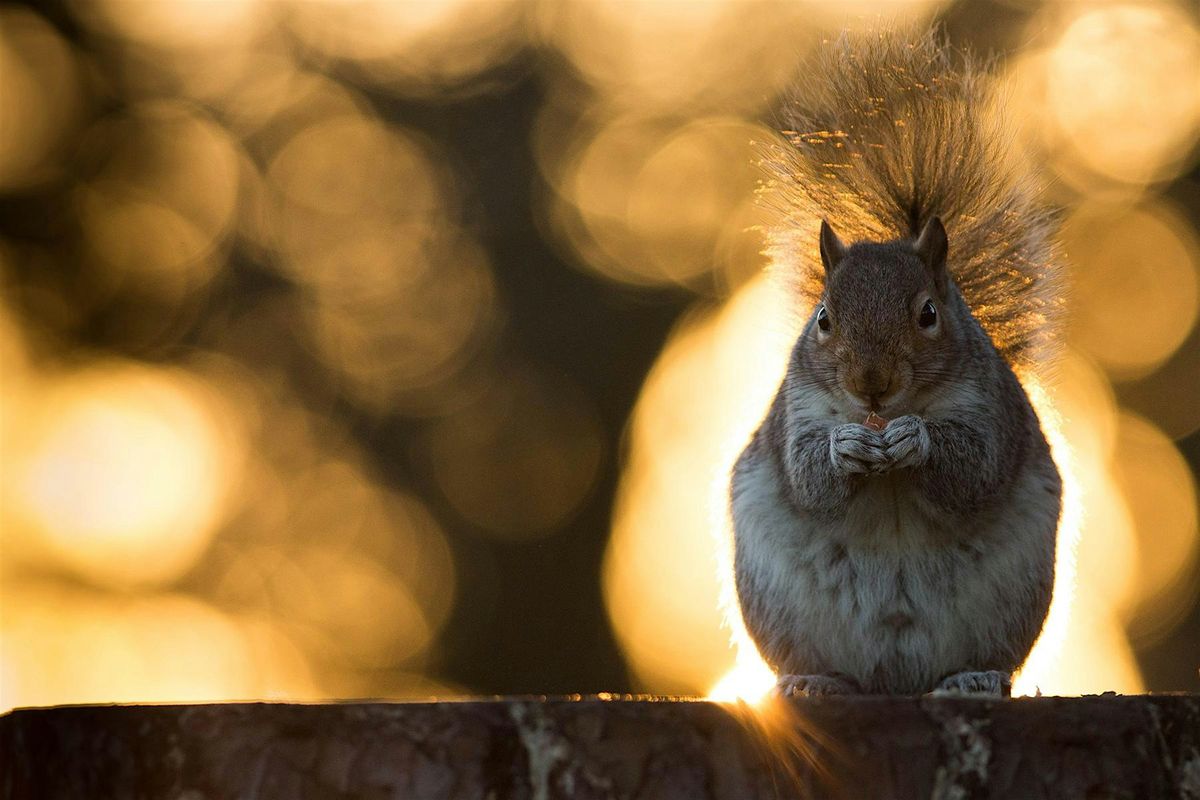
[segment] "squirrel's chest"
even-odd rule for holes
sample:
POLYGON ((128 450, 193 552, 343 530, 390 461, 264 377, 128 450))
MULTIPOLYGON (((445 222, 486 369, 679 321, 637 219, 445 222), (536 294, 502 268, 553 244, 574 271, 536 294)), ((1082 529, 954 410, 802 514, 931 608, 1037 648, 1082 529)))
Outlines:
POLYGON ((953 584, 968 577, 962 574, 963 562, 943 546, 945 534, 940 524, 929 518, 916 497, 903 482, 882 478, 860 491, 838 518, 823 521, 815 536, 797 535, 791 564, 780 565, 794 574, 807 573, 799 583, 808 583, 807 590, 824 597, 827 614, 824 621, 838 629, 857 628, 860 632, 886 638, 912 638, 922 630, 935 629, 946 623, 955 595, 953 584))
POLYGON ((909 641, 916 646, 925 646, 918 638, 949 626, 962 609, 958 608, 964 598, 956 587, 974 581, 971 562, 956 548, 947 546, 947 533, 941 520, 931 519, 917 493, 901 476, 876 478, 862 488, 837 518, 822 521, 818 530, 797 531, 793 563, 780 566, 794 575, 807 574, 792 585, 807 584, 804 590, 823 597, 827 616, 811 623, 832 625, 831 631, 855 629, 864 636, 901 643, 909 641))
POLYGON ((825 535, 838 540, 859 542, 885 549, 905 549, 922 546, 944 537, 944 526, 938 518, 928 512, 917 488, 902 473, 869 478, 859 487, 840 515, 824 521, 825 535))
MULTIPOLYGON (((884 668, 924 675, 957 658, 969 638, 963 628, 973 616, 969 607, 979 600, 963 588, 981 584, 971 555, 945 543, 945 533, 930 521, 902 480, 881 479, 864 487, 836 518, 814 518, 785 503, 779 483, 749 480, 736 505, 738 583, 747 623, 770 659, 783 668, 802 665, 809 671, 830 671, 869 677, 884 668)), ((909 678, 893 677, 899 687, 909 678)))
POLYGON ((981 609, 972 610, 978 599, 958 590, 977 581, 969 562, 943 549, 926 551, 920 557, 855 542, 823 546, 815 559, 816 569, 798 570, 792 574, 808 573, 783 591, 804 594, 804 600, 794 595, 786 601, 795 611, 784 636, 798 662, 816 670, 848 673, 872 690, 915 691, 967 660, 973 647, 972 620, 979 620, 981 609))

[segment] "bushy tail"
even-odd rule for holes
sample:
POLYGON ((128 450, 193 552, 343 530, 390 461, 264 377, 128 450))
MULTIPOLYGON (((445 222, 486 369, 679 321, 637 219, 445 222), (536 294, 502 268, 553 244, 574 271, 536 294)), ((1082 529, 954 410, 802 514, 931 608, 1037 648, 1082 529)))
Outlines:
POLYGON ((950 269, 966 301, 1003 356, 1015 366, 1029 366, 1040 347, 1051 339, 1061 303, 1061 267, 1053 238, 1055 225, 1048 211, 1038 203, 1039 184, 1013 154, 990 74, 967 55, 950 49, 935 32, 896 31, 845 35, 823 47, 783 112, 791 145, 770 146, 763 163, 772 173, 763 195, 782 216, 767 238, 774 265, 788 271, 811 301, 820 291, 822 269, 818 254, 819 221, 826 218, 843 239, 884 241, 915 236, 932 216, 941 216, 948 232, 950 269))

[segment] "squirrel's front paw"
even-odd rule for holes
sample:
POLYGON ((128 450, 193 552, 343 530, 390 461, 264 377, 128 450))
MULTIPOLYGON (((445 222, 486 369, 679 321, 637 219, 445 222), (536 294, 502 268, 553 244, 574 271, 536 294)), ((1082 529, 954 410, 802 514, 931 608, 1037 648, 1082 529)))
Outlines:
POLYGON ((966 671, 953 674, 943 679, 935 690, 933 694, 952 693, 980 694, 1004 697, 1011 696, 1011 673, 991 670, 989 671, 966 671))
POLYGON ((930 449, 930 438, 924 419, 914 415, 906 415, 890 421, 881 435, 884 442, 885 454, 894 467, 907 467, 920 466, 928 460, 930 449))
POLYGON ((856 423, 850 423, 834 427, 830 433, 830 455, 834 467, 843 472, 865 474, 879 471, 886 466, 889 460, 882 435, 876 431, 856 423))

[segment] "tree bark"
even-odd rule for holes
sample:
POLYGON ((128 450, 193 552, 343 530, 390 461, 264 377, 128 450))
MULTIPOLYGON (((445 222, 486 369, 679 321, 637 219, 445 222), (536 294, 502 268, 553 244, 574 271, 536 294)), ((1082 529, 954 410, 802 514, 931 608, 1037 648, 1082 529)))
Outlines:
POLYGON ((779 701, 767 717, 707 702, 663 699, 599 698, 525 698, 454 702, 71 707, 16 710, 0 719, 0 795, 6 800, 30 798, 162 798, 166 800, 268 800, 420 798, 688 798, 864 797, 873 798, 1055 798, 1180 798, 1200 800, 1200 696, 1178 696, 995 699, 952 697, 843 697, 779 701))

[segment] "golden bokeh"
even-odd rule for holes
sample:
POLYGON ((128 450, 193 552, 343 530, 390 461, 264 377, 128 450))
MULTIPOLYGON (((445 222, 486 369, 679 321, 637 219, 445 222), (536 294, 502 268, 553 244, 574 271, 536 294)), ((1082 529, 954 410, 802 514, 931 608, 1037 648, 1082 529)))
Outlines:
POLYGON ((786 86, 803 51, 818 40, 823 27, 864 24, 883 15, 893 19, 920 18, 944 4, 943 0, 802 0, 781 3, 770 0, 702 0, 683 3, 665 3, 658 0, 579 0, 567 3, 545 2, 535 3, 534 27, 539 37, 556 47, 600 96, 600 102, 617 110, 636 108, 642 113, 665 114, 682 110, 690 116, 730 111, 749 116, 769 106, 773 97, 786 86))
POLYGON ((118 595, 51 584, 24 583, 6 586, 6 612, 0 620, 0 707, 90 703, 209 701, 213 698, 249 699, 279 696, 305 698, 314 696, 311 674, 295 646, 278 631, 257 621, 232 619, 210 605, 181 594, 118 595))
POLYGON ((32 367, 19 330, 4 338, 4 495, 0 504, 0 583, 4 588, 4 612, 0 624, 0 707, 75 702, 226 700, 264 698, 313 699, 350 694, 405 696, 454 689, 422 675, 428 650, 443 626, 455 601, 455 563, 442 530, 421 501, 409 493, 386 489, 360 463, 343 432, 295 404, 268 376, 258 377, 225 356, 195 353, 182 367, 162 368, 107 360, 68 370, 44 371, 32 367), (371 675, 389 673, 386 692, 371 675), (184 584, 191 592, 156 588, 184 584), (80 647, 95 657, 79 660, 80 647))
POLYGON ((373 119, 367 100, 351 87, 322 74, 301 68, 287 53, 257 53, 252 69, 220 98, 223 120, 233 134, 240 137, 253 157, 247 156, 249 170, 244 163, 239 231, 245 243, 252 245, 262 256, 277 256, 284 243, 277 240, 281 233, 277 228, 282 198, 270 174, 271 162, 303 131, 331 120, 360 120, 369 124, 373 119))
POLYGON ((1063 424, 1072 430, 1071 447, 1079 460, 1092 464, 1105 464, 1112 458, 1116 448, 1118 420, 1118 405, 1114 390, 1106 374, 1087 354, 1075 349, 1067 349, 1055 363, 1053 369, 1053 404, 1063 424))
POLYGON ((415 227, 419 242, 420 227, 435 222, 442 211, 436 169, 413 137, 364 115, 345 115, 322 119, 297 131, 273 157, 268 176, 287 211, 308 214, 280 231, 290 264, 313 279, 335 278, 334 271, 356 272, 357 263, 344 268, 325 251, 336 242, 305 240, 304 236, 332 238, 325 215, 342 224, 354 224, 365 217, 364 226, 387 223, 398 227, 388 231, 399 245, 407 241, 408 226, 415 227))
MULTIPOLYGON (((1088 447, 1075 444, 1072 431, 1081 430, 1086 441, 1093 424, 1103 429, 1112 423, 1100 417, 1076 417, 1071 423, 1063 422, 1063 445, 1059 448, 1070 453, 1065 459, 1059 456, 1060 471, 1071 470, 1071 475, 1063 481, 1068 487, 1063 493, 1075 492, 1074 506, 1064 497, 1064 514, 1074 514, 1078 530, 1072 568, 1077 584, 1086 581, 1086 590, 1104 598, 1104 605, 1118 614, 1132 602, 1137 590, 1136 575, 1138 552, 1133 520, 1125 498, 1115 484, 1109 468, 1111 460, 1084 457, 1088 447)), ((1071 584, 1062 573, 1061 564, 1056 576, 1059 590, 1071 591, 1071 584)), ((1060 523, 1060 534, 1068 527, 1060 523)))
POLYGON ((259 408, 255 418, 255 455, 244 472, 242 499, 219 543, 224 557, 209 563, 205 576, 216 602, 229 610, 265 621, 296 643, 324 677, 347 682, 355 672, 418 668, 453 607, 456 590, 456 566, 441 527, 420 499, 410 493, 382 487, 338 427, 305 410, 289 398, 273 395, 268 387, 239 371, 225 375, 221 385, 239 387, 242 402, 259 408))
POLYGON ((1191 224, 1165 202, 1158 201, 1131 208, 1124 206, 1083 205, 1074 211, 1064 226, 1063 241, 1072 265, 1072 306, 1070 336, 1074 344, 1093 355, 1116 378, 1138 377, 1154 371, 1175 352, 1193 329, 1200 306, 1200 242, 1191 224))
POLYGON ((359 75, 398 91, 421 94, 454 87, 478 73, 510 57, 522 43, 524 32, 523 3, 513 0, 405 0, 352 0, 348 2, 299 0, 288 4, 285 23, 305 47, 326 58, 353 64, 359 75))
POLYGON ((1138 644, 1151 643, 1176 624, 1196 600, 1197 564, 1200 542, 1197 527, 1197 498, 1194 478, 1186 462, 1168 437, 1152 423, 1140 417, 1125 413, 1120 416, 1117 449, 1112 464, 1116 487, 1126 498, 1136 535, 1137 558, 1135 564, 1136 595, 1133 602, 1121 610, 1132 619, 1131 632, 1138 644))
POLYGON ((743 3, 720 0, 670 4, 646 0, 584 0, 572 3, 538 3, 536 16, 538 34, 558 48, 585 79, 603 93, 607 101, 619 106, 667 110, 674 107, 755 109, 762 106, 770 92, 762 92, 762 85, 781 84, 794 62, 794 51, 803 32, 795 7, 783 4, 743 3), (749 59, 755 59, 753 73, 745 68, 749 59), (739 25, 729 24, 736 14, 739 25))
POLYGON ((594 484, 603 453, 602 428, 588 398, 569 382, 524 370, 511 370, 496 379, 453 417, 436 423, 429 433, 427 446, 432 474, 439 487, 461 517, 482 530, 506 538, 522 539, 544 536, 559 530, 588 496, 594 484))
POLYGON ((348 391, 371 408, 418 410, 428 405, 428 391, 447 382, 462 366, 487 330, 493 315, 494 292, 490 268, 484 253, 458 225, 449 183, 419 138, 365 115, 352 113, 320 118, 295 133, 274 153, 266 177, 272 200, 267 225, 285 271, 307 290, 307 314, 321 358, 344 377, 348 391))
POLYGON ((158 49, 192 50, 227 46, 232 41, 242 44, 263 24, 270 11, 270 4, 257 0, 145 0, 78 0, 74 4, 87 22, 115 36, 119 36, 137 44, 158 49))
POLYGON ((233 229, 238 205, 239 147, 226 130, 195 106, 179 101, 154 101, 98 123, 88 133, 81 149, 88 161, 95 161, 93 177, 76 190, 80 219, 87 248, 97 262, 93 278, 112 291, 120 288, 137 294, 176 298, 206 285, 222 262, 218 250, 233 229))
POLYGON ((546 154, 545 172, 556 184, 554 219, 558 231, 590 267, 615 280, 642 285, 663 283, 698 284, 720 269, 722 281, 740 282, 761 267, 757 237, 749 230, 760 219, 752 198, 758 175, 754 165, 754 142, 772 136, 765 128, 734 117, 703 118, 683 126, 643 118, 614 118, 566 154, 546 154), (737 247, 746 240, 755 243, 750 247, 737 247))
POLYGON ((1182 440, 1200 430, 1200 403, 1195 402, 1195 387, 1200 385, 1200 326, 1193 326, 1192 334, 1166 363, 1154 372, 1135 381, 1124 383, 1120 388, 1128 407, 1153 420, 1171 439, 1182 440))
POLYGON ((286 572, 291 579, 287 590, 275 592, 275 611, 306 638, 313 637, 316 648, 330 656, 366 668, 385 668, 410 659, 428 646, 435 631, 414 597, 397 577, 375 562, 335 545, 329 548, 316 546, 289 552, 286 572))
POLYGON ((1195 15, 1172 3, 1160 0, 1156 2, 1051 4, 1033 25, 1044 27, 1052 17, 1061 32, 1043 61, 1047 91, 1045 134, 1053 140, 1059 138, 1069 151, 1064 154, 1068 171, 1079 167, 1111 180, 1139 185, 1175 176, 1191 162, 1190 154, 1200 134, 1200 35, 1195 15))
POLYGON ((1115 430, 1115 406, 1102 401, 1084 406, 1077 401, 1094 391, 1100 399, 1112 395, 1105 378, 1074 354, 1067 354, 1066 366, 1049 388, 1037 375, 1022 375, 1022 382, 1038 415, 1063 481, 1062 507, 1057 540, 1054 595, 1040 637, 1013 682, 1013 695, 1075 695, 1107 691, 1138 692, 1145 688, 1120 617, 1120 605, 1132 590, 1130 562, 1136 544, 1127 514, 1112 505, 1123 503, 1106 467, 1108 458, 1098 455, 1092 432, 1115 430), (1125 598, 1109 595, 1109 591, 1125 591, 1125 598))
POLYGON ((99 60, 116 73, 115 85, 110 88, 129 100, 181 99, 188 98, 216 107, 239 84, 277 69, 274 57, 290 58, 291 45, 286 40, 278 23, 284 6, 276 1, 253 0, 71 0, 70 10, 89 40, 98 44, 99 60))
POLYGON ((97 584, 123 586, 170 583, 189 569, 208 545, 237 480, 243 445, 218 399, 199 381, 182 370, 152 368, 129 363, 97 363, 82 370, 48 376, 29 387, 24 397, 7 397, 8 411, 23 420, 21 427, 5 430, 4 537, 14 551, 41 552, 97 584))
POLYGON ((32 12, 14 7, 0 8, 0 192, 45 181, 56 174, 64 143, 79 123, 83 110, 82 75, 71 47, 53 27, 32 12))
MULTIPOLYGON (((322 359, 344 377, 348 391, 366 406, 382 411, 404 410, 416 414, 436 407, 438 393, 462 368, 479 345, 492 320, 494 292, 490 268, 481 249, 469 240, 429 242, 437 254, 415 256, 420 262, 433 255, 436 260, 417 268, 428 272, 410 286, 387 286, 377 295, 351 299, 328 287, 315 293, 307 310, 322 359)), ((359 245, 379 248, 379 242, 359 245)))
MULTIPOLYGON (((8 442, 20 427, 14 417, 14 407, 29 395, 29 383, 33 378, 30 352, 26 333, 12 311, 8 299, 0 294, 0 373, 3 377, 3 389, 0 393, 0 431, 0 441, 8 442)), ((0 277, 8 270, 8 255, 4 243, 0 240, 0 277)), ((0 470, 4 469, 4 461, 0 459, 0 470)), ((9 288, 4 284, 0 282, 0 287, 9 288)))

